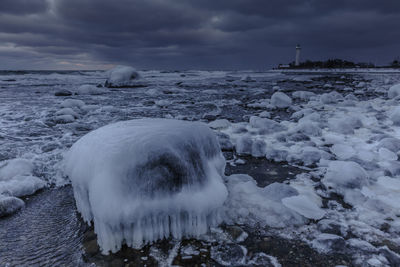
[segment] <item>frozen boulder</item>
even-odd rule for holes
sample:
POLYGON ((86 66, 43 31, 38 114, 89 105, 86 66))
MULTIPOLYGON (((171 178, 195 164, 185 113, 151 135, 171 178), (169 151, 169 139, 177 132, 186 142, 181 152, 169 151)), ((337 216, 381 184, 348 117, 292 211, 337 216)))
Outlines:
POLYGON ((195 237, 206 232, 210 226, 216 226, 221 220, 219 212, 227 196, 227 189, 222 181, 225 165, 225 160, 222 154, 215 134, 205 124, 193 122, 164 119, 140 119, 109 124, 85 135, 72 146, 66 158, 66 172, 72 183, 77 207, 83 218, 89 224, 93 221, 98 243, 103 253, 114 252, 120 249, 124 243, 132 247, 140 247, 145 244, 171 236, 175 238, 195 237))
POLYGON ((284 93, 280 92, 275 92, 271 97, 271 104, 276 107, 279 108, 286 108, 292 105, 292 99, 284 93))
POLYGON ((391 86, 388 91, 388 98, 394 98, 400 95, 400 84, 396 84, 396 85, 391 86))
POLYGON ((138 72, 133 68, 128 66, 116 66, 116 67, 108 71, 108 77, 109 77, 105 83, 105 87, 113 88, 117 87, 131 87, 144 86, 136 82, 140 77, 138 72))
POLYGON ((352 147, 352 146, 344 144, 334 144, 330 149, 333 154, 340 160, 346 160, 354 156, 355 156, 356 152, 352 147))

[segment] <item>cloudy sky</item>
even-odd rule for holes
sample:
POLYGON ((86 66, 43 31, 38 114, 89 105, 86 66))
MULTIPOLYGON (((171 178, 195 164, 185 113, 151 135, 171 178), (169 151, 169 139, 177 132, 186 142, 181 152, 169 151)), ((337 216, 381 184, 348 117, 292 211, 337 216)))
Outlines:
POLYGON ((117 64, 124 64, 134 66, 139 69, 268 69, 280 63, 287 63, 294 60, 295 47, 298 42, 302 47, 302 59, 319 59, 336 58, 385 64, 400 56, 400 0, 203 0, 0 0, 0 69, 106 69, 117 64))

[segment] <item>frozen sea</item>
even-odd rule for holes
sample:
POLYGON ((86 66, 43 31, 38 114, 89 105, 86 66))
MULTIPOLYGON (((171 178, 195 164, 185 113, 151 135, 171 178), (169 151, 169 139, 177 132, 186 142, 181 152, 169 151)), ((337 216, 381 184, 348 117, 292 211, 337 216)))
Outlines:
POLYGON ((0 218, 0 266, 195 266, 400 266, 400 164, 398 157, 400 150, 400 86, 400 71, 373 69, 368 71, 356 70, 309 71, 140 71, 140 81, 135 87, 111 88, 102 87, 107 79, 107 71, 0 71, 0 199, 12 196, 25 202, 12 212, 0 218), (163 240, 136 250, 126 247, 114 254, 104 255, 100 253, 92 227, 86 225, 77 211, 70 181, 65 173, 63 160, 67 151, 79 138, 91 131, 110 123, 141 118, 163 118, 205 122, 217 135, 226 160, 225 181, 229 194, 225 206, 226 218, 222 224, 198 239, 163 240), (14 175, 6 167, 12 165, 18 175, 14 175), (24 182, 34 176, 34 183, 24 182))

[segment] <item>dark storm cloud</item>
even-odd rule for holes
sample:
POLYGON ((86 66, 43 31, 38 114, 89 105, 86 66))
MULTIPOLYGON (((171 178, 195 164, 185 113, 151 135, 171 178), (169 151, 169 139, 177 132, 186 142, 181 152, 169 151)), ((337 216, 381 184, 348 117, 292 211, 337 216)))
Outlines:
POLYGON ((365 0, 310 0, 306 1, 292 0, 169 0, 0 0, 0 50, 1 68, 16 67, 24 61, 17 56, 19 52, 26 58, 25 63, 35 62, 35 66, 68 68, 76 66, 100 67, 106 64, 129 64, 142 68, 268 68, 280 62, 284 63, 292 60, 294 46, 299 42, 303 47, 303 58, 316 59, 324 59, 328 57, 346 57, 353 60, 385 63, 399 55, 400 43, 400 31, 397 30, 400 16, 400 4, 398 0, 379 1, 365 0))
POLYGON ((0 13, 4 13, 17 14, 21 15, 28 14, 41 13, 46 11, 48 7, 48 2, 45 0, 1 0, 0 3, 0 13))

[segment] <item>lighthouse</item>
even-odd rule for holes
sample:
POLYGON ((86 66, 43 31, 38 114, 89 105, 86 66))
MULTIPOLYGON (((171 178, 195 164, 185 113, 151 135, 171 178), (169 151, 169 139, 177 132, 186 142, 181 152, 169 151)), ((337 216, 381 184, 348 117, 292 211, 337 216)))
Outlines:
POLYGON ((299 44, 296 46, 296 55, 295 62, 295 66, 299 66, 300 62, 300 52, 301 48, 299 44))

